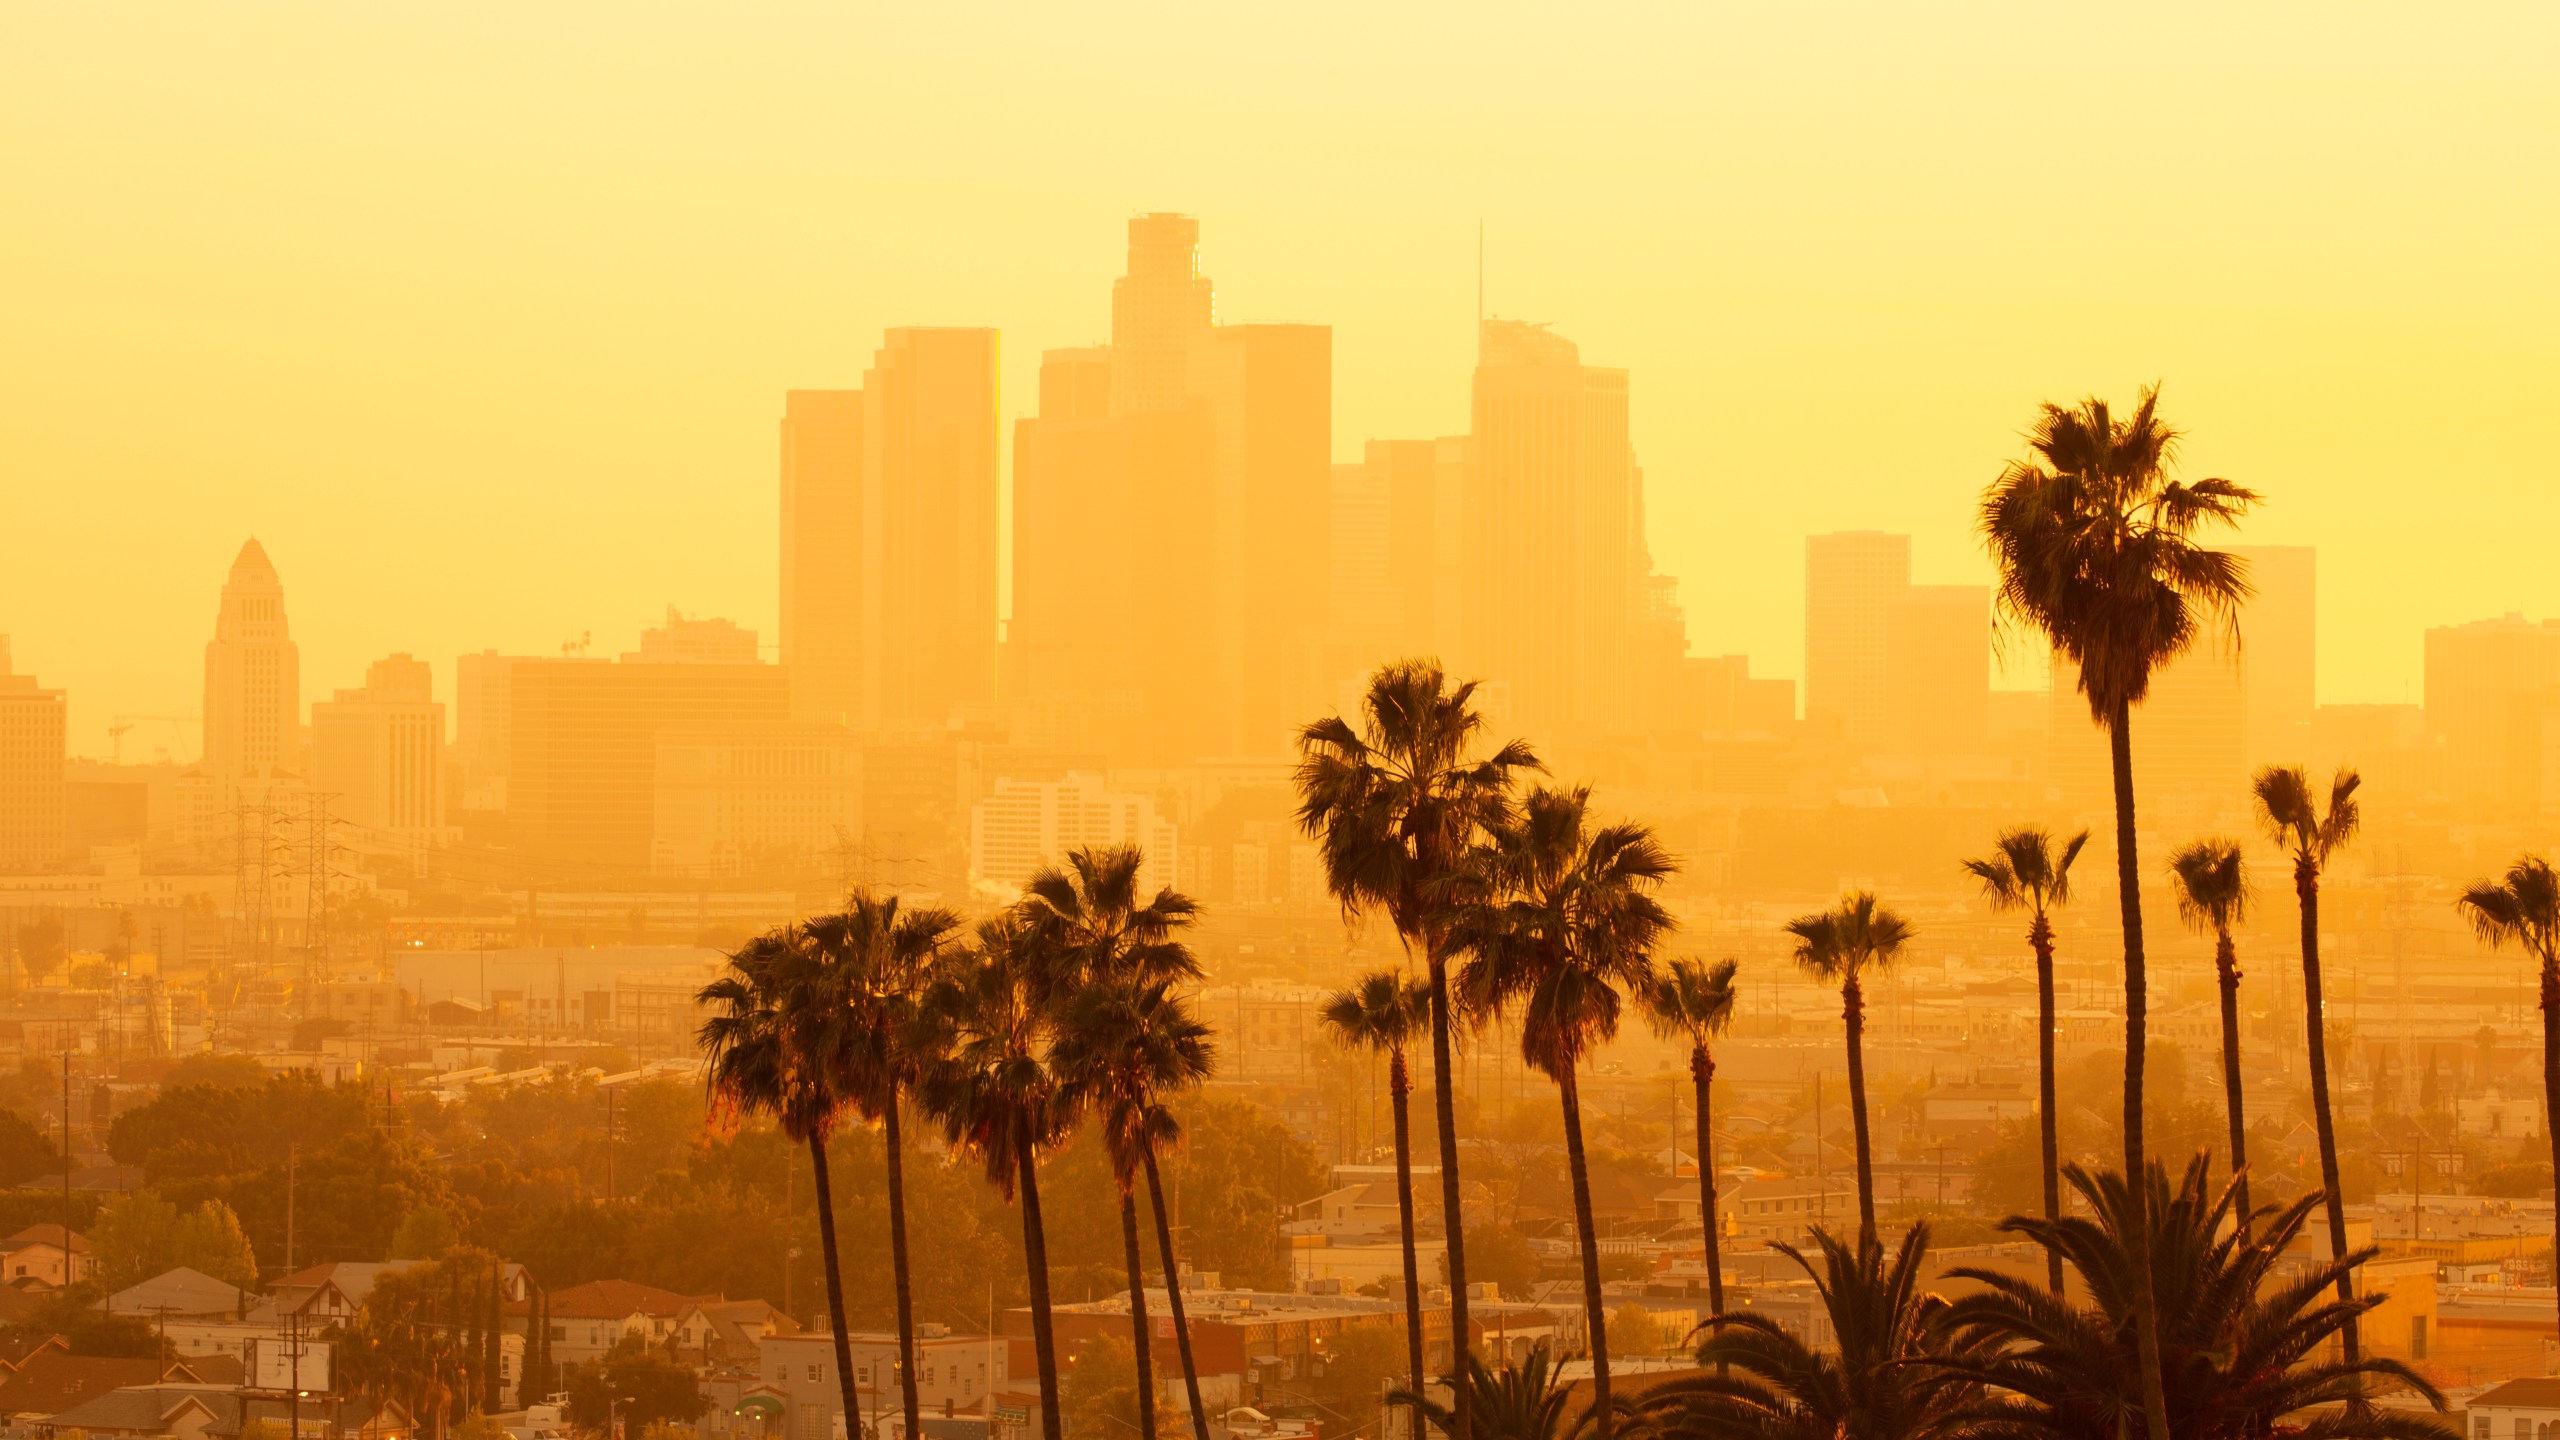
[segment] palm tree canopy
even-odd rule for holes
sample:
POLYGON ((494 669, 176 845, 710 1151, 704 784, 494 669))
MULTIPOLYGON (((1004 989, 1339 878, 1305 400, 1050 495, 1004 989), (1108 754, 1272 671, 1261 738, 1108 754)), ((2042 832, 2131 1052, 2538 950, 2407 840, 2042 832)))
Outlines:
POLYGON ((2494 947, 2515 940, 2539 958, 2552 959, 2560 942, 2560 876, 2546 858, 2530 854, 2513 864, 2500 880, 2480 882, 2468 887, 2456 903, 2478 935, 2494 947))
POLYGON ((2219 935, 2232 930, 2245 918, 2251 891, 2239 842, 2219 837, 2196 840, 2173 853, 2168 863, 2181 921, 2200 934, 2219 935))
POLYGON ((1337 715, 1306 726, 1299 736, 1300 759, 1295 778, 1301 800, 1296 819, 1317 840, 1331 891, 1348 914, 1372 905, 1385 908, 1401 934, 1418 935, 1437 897, 1427 892, 1442 881, 1480 830, 1504 817, 1514 777, 1545 768, 1526 744, 1515 740, 1479 757, 1483 718, 1473 705, 1473 682, 1451 688, 1436 661, 1410 660, 1384 666, 1374 675, 1362 701, 1359 728, 1337 715))
POLYGON ((785 926, 754 938, 730 956, 728 968, 699 992, 697 999, 710 1012, 696 1033, 707 1060, 706 1082, 716 1107, 734 1114, 772 1115, 794 1141, 822 1138, 831 1130, 844 1102, 830 1070, 835 1036, 825 1033, 836 1018, 839 974, 799 928, 785 926))
POLYGON ((2239 603, 2251 593, 2242 559, 2198 545, 2196 538, 2207 525, 2233 525, 2258 500, 2254 492, 2222 478, 2182 483, 2169 478, 2181 434, 2159 417, 2157 386, 2145 388, 2133 413, 2119 418, 2103 400, 2087 399, 2074 409, 2046 403, 2026 436, 2031 457, 2010 463, 1983 494, 1977 519, 2000 573, 1994 600, 2003 619, 2039 630, 2078 667, 2080 686, 2100 722, 2145 696, 2152 670, 2182 652, 2206 628, 2230 629, 2239 603))
POLYGON ((1058 1023, 1049 1061, 1062 1097, 1072 1106, 1097 1108, 1117 1179, 1127 1186, 1148 1153, 1159 1153, 1180 1140, 1180 1124, 1162 1102, 1169 1096, 1198 1087, 1214 1075, 1216 1049, 1211 1032, 1167 980, 1087 985, 1070 1000, 1058 1023))
POLYGON ((1474 854, 1452 939, 1470 955, 1458 978, 1469 1008, 1484 1014, 1521 1002, 1523 1057, 1552 1077, 1576 1067, 1591 1046, 1615 1037, 1625 990, 1642 991, 1653 983, 1653 950, 1676 924, 1654 893, 1677 865, 1648 827, 1633 822, 1594 827, 1589 816, 1589 789, 1534 788, 1474 854))
MULTIPOLYGON (((2318 1191, 2242 1218, 2234 1213, 2238 1180, 2211 1187, 2209 1157, 2198 1155, 2173 1193, 2165 1166, 2147 1165, 2149 1250, 2161 1327, 2159 1341, 2171 1433, 2184 1437, 2259 1436, 2292 1415, 2405 1385, 2441 1410, 2442 1396, 2405 1364, 2368 1355, 2353 1366, 2329 1357, 2340 1330, 2388 1297, 2378 1292, 2350 1302, 2330 1298, 2337 1276, 2379 1252, 2370 1247, 2284 1277, 2277 1269, 2322 1199, 2318 1191)), ((2060 1253, 2085 1282, 2088 1302, 2078 1305, 2006 1270, 1959 1267, 1948 1274, 1984 1287, 1949 1306, 1949 1326, 1982 1348, 1956 1367, 2006 1394, 1985 1407, 1983 1434, 2020 1437, 2134 1433, 2141 1428, 2142 1391, 2130 1316, 2137 1276, 2130 1242, 2135 1198, 2119 1173, 2091 1174, 2075 1165, 2065 1172, 2091 1213, 2063 1218, 2012 1217, 2001 1226, 2060 1253)), ((2350 1408, 2326 1413, 2317 1432, 2342 1437, 2444 1437, 2443 1427, 2413 1412, 2350 1408)))
POLYGON ((2262 767, 2253 778, 2254 807, 2261 826, 2275 844, 2292 852, 2296 858, 2320 867, 2353 837, 2360 825, 2360 806, 2355 797, 2361 778, 2351 767, 2341 767, 2332 779, 2325 815, 2319 807, 2311 781, 2303 767, 2262 767))
POLYGON ((1963 868, 1981 883, 1985 896, 1995 910, 2031 910, 2039 914, 2051 906, 2067 902, 2070 897, 2070 869, 2087 842, 2090 833, 2084 829, 2063 843, 2057 852, 2051 834, 2038 826, 2016 826, 1999 834, 1992 856, 1964 861, 1963 868))
POLYGON ((1830 910, 1796 918, 1783 928, 1796 942, 1793 955, 1798 964, 1817 977, 1831 983, 1845 983, 1867 969, 1881 968, 1891 963, 1916 933, 1907 919, 1883 905, 1874 893, 1862 891, 1846 895, 1839 905, 1830 910))
POLYGON ((1010 1201, 1017 1187, 1019 1148, 1048 1146, 1066 1132, 1074 1118, 1074 1097, 1063 1093, 1051 1065, 1052 1013, 1046 998, 1056 993, 1055 972, 1065 962, 1018 912, 1006 911, 980 924, 973 949, 944 967, 927 989, 919 1015, 927 1038, 920 1049, 929 1056, 918 1091, 924 1107, 939 1121, 949 1140, 976 1153, 998 1193, 1010 1201))
POLYGON ((1394 969, 1377 969, 1360 976, 1352 985, 1329 995, 1318 1009, 1319 1022, 1337 1043, 1349 1047, 1386 1054, 1400 1049, 1421 1033, 1428 1022, 1428 987, 1394 969))
POLYGON ((1685 958, 1668 961, 1659 969, 1653 983, 1637 992, 1638 1003, 1654 1033, 1666 1039, 1686 1039, 1699 1046, 1730 1028, 1739 996, 1736 980, 1739 962, 1731 957, 1710 963, 1685 958))
POLYGON ((1740 1310, 1709 1317, 1696 1357, 1713 1371, 1677 1377, 1650 1390, 1636 1407, 1654 1434, 1831 1440, 1841 1436, 1892 1436, 1902 1440, 1948 1440, 1975 1434, 1966 1423, 1977 1383, 1942 1361, 1970 1357, 1963 1339, 1947 1326, 1947 1302, 1923 1288, 1929 1227, 1913 1224, 1890 1255, 1873 1236, 1854 1245, 1823 1231, 1814 1232, 1823 1267, 1789 1244, 1773 1245, 1807 1272, 1837 1341, 1819 1350, 1766 1314, 1740 1310))
POLYGON ((1141 904, 1138 879, 1145 862, 1143 851, 1135 845, 1078 847, 1069 853, 1065 867, 1045 866, 1025 885, 1022 914, 1067 965, 1053 968, 1050 978, 1063 985, 1120 977, 1142 980, 1198 978, 1202 973, 1194 953, 1175 937, 1197 920, 1198 908, 1191 899, 1167 888, 1141 904))
POLYGON ((899 899, 856 889, 843 911, 806 921, 802 933, 840 982, 845 1010, 836 1027, 832 1080, 866 1117, 877 1120, 893 1095, 914 1078, 919 1063, 913 1052, 917 1006, 929 976, 945 948, 961 933, 965 923, 956 912, 944 908, 902 909, 899 899))
MULTIPOLYGON (((1539 1343, 1522 1363, 1493 1369, 1471 1349, 1464 1358, 1473 1407, 1472 1430, 1483 1440, 1559 1440, 1588 1428, 1588 1413, 1577 1424, 1567 1408, 1573 1391, 1562 1380, 1544 1343, 1539 1343)), ((1445 1434, 1454 1433, 1454 1411, 1434 1398, 1397 1387, 1386 1396, 1390 1405, 1418 1404, 1428 1420, 1445 1434)), ((1622 1400, 1611 1407, 1615 1413, 1632 1413, 1622 1400)))

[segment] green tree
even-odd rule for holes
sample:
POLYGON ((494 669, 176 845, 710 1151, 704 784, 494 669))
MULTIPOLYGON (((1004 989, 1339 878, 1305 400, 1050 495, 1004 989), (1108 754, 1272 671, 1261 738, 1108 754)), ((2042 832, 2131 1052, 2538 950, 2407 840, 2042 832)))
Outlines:
MULTIPOLYGON (((1507 815, 1514 777, 1543 768, 1530 747, 1516 740, 1482 755, 1483 715, 1473 706, 1474 683, 1451 687, 1436 661, 1408 659, 1376 671, 1362 700, 1360 728, 1338 715, 1311 723, 1299 734, 1298 823, 1318 841, 1329 889, 1349 914, 1383 910, 1409 952, 1420 952, 1429 984, 1435 1108, 1451 1299, 1451 1334, 1462 1351, 1469 1338, 1464 1212, 1453 1081, 1452 1010, 1444 940, 1452 916, 1450 886, 1483 828, 1507 815)), ((1471 1435, 1468 1392, 1461 1386, 1455 1398, 1455 1434, 1471 1435)))
POLYGON ((1470 1012, 1492 1015, 1518 1005, 1522 1058, 1556 1083, 1560 1101, 1594 1384, 1593 1416, 1598 1440, 1609 1440, 1612 1417, 1607 1328, 1579 1089, 1580 1071, 1594 1050, 1616 1037, 1626 992, 1643 993, 1654 984, 1654 950, 1676 925, 1655 894, 1676 865, 1650 829, 1636 822, 1597 826, 1590 821, 1588 788, 1541 788, 1530 790, 1512 816, 1492 829, 1474 864, 1476 898, 1463 908, 1451 934, 1469 957, 1458 979, 1470 1012))
POLYGON ((1689 1066, 1694 1089, 1695 1152, 1699 1174, 1704 1263, 1707 1269, 1711 1311, 1721 1311, 1724 1302, 1720 1249, 1721 1241, 1712 1122, 1713 1038, 1730 1027, 1739 995, 1734 985, 1739 962, 1729 958, 1711 965, 1684 959, 1664 965, 1653 984, 1638 994, 1639 1001, 1654 1031, 1663 1038, 1690 1041, 1689 1066))
POLYGON ((2194 841, 2173 854, 2169 866, 2181 918, 2192 930, 2214 937, 2221 1012, 2222 1053, 2230 1161, 2236 1184, 2235 1214, 2244 1222, 2253 1212, 2249 1203, 2245 1112, 2241 1070, 2238 993, 2241 973, 2237 963, 2233 930, 2245 918, 2250 892, 2239 843, 2221 838, 2194 841))
POLYGON ((1876 1233, 1871 1145, 1863 1053, 1865 1007, 1861 975, 1891 965, 1914 932, 1905 918, 1881 905, 1872 892, 1854 892, 1831 910, 1799 917, 1784 928, 1795 941, 1794 959, 1811 975, 1841 988, 1862 1241, 1871 1241, 1876 1233))
MULTIPOLYGON (((2180 435, 2159 416, 2154 386, 2143 391, 2133 414, 2119 418, 2103 400, 2089 399, 2074 410, 2045 403, 2028 435, 2030 457, 2009 463, 1981 497, 1977 522, 1995 561, 1997 613, 2039 635, 2077 671, 2077 684, 2109 738, 2116 825, 2115 841, 2126 998, 2125 1071, 2122 1090, 2125 1172, 2143 1174, 2143 1063, 2147 1053, 2147 993, 2131 744, 2131 708, 2146 697, 2151 676, 2212 627, 2236 631, 2236 609, 2249 592, 2242 560, 2196 543, 2207 526, 2233 526, 2258 499, 2252 491, 2217 477, 2184 484, 2169 477, 2180 435)), ((2131 1298, 2145 1381, 2150 1440, 2167 1440, 2158 1368, 2157 1317, 2145 1284, 2131 1298)), ((2147 1243, 2147 1229, 2136 1226, 2133 1243, 2147 1243)))
POLYGON ((388 1257, 395 1260, 432 1260, 440 1257, 460 1242, 449 1214, 442 1207, 426 1205, 415 1208, 403 1217, 388 1250, 388 1257))
POLYGON ((1665 1343, 1664 1329, 1651 1313, 1639 1305, 1629 1301, 1608 1319, 1608 1345, 1613 1353, 1636 1357, 1650 1356, 1658 1353, 1665 1343))
MULTIPOLYGON (((1963 869, 1978 881, 1994 911, 2026 913, 2031 917, 2027 937, 2036 966, 2038 1004, 2039 1116, 2044 1212, 2049 1217, 2059 1215, 2060 1195, 2055 1043, 2054 930, 2049 912, 2070 899, 2069 872, 2089 837, 2084 829, 2056 849, 2052 835, 2038 826, 2018 826, 2000 833, 1991 856, 1964 861, 1963 869)), ((2049 1285, 2058 1294, 2064 1281, 2059 1258, 2049 1258, 2049 1285)))
POLYGON ((103 1208, 90 1233, 101 1285, 110 1290, 119 1290, 183 1266, 245 1289, 255 1288, 258 1274, 253 1252, 236 1216, 218 1200, 206 1200, 187 1213, 149 1189, 118 1198, 103 1208))
POLYGON ((1327 1169, 1314 1150, 1267 1109, 1232 1097, 1204 1096, 1180 1107, 1187 1139, 1170 1208, 1184 1223, 1193 1266, 1220 1274, 1230 1285, 1286 1289, 1291 1275, 1281 1222, 1286 1212, 1328 1189, 1327 1169))
MULTIPOLYGON (((1475 1259, 1475 1281, 1495 1285, 1499 1293, 1514 1298, 1526 1296, 1542 1277, 1542 1264, 1528 1239, 1508 1224, 1489 1221, 1469 1230, 1466 1239, 1468 1251, 1475 1259)), ((1445 1282, 1451 1279, 1445 1257, 1440 1278, 1445 1282)))
POLYGON ((1070 1421, 1069 1436, 1109 1437, 1138 1429, 1147 1399, 1131 1342, 1116 1335, 1102 1334, 1090 1338, 1071 1359, 1064 1404, 1070 1421))
MULTIPOLYGON (((1397 970, 1381 969, 1365 973, 1348 988, 1330 994, 1319 1009, 1319 1021, 1337 1044, 1389 1057, 1389 1092, 1397 1176, 1406 1341, 1408 1350, 1405 1389, 1417 1395, 1424 1389, 1425 1347, 1411 1165, 1409 1098, 1412 1086, 1405 1048, 1428 1022, 1428 990, 1397 970)), ((1424 1417, 1416 1407, 1413 1435, 1419 1440, 1424 1417)))
MULTIPOLYGON (((1355 1433, 1376 1433, 1369 1428, 1389 1383, 1405 1372, 1404 1346, 1394 1330, 1385 1325, 1354 1324, 1318 1341, 1324 1370, 1316 1390, 1323 1403, 1351 1419, 1355 1433)), ((1420 1440, 1422 1419, 1418 1418, 1414 1436, 1420 1440)))
POLYGON ((566 1418, 579 1427, 601 1431, 618 1418, 633 1434, 660 1423, 697 1421, 709 1407, 695 1370, 630 1335, 602 1360, 578 1366, 567 1387, 570 1398, 566 1418))
POLYGON ((40 1131, 24 1116, 14 1110, 0 1109, 0 1189, 15 1188, 44 1175, 58 1175, 62 1164, 60 1150, 51 1138, 40 1131))
MULTIPOLYGON (((2332 1259, 2342 1259, 2347 1252, 2341 1187, 2326 1060, 2325 1012, 2318 934, 2319 878, 2329 859, 2353 837, 2360 824, 2360 807, 2354 796, 2361 782, 2355 770, 2342 767, 2334 776, 2324 814, 2304 769, 2270 766, 2258 770, 2252 784, 2260 824, 2273 841, 2290 853, 2299 912, 2309 1072, 2332 1259)), ((2352 1314, 2340 1332, 2345 1358, 2351 1365, 2359 1355, 2358 1327, 2352 1314)), ((2353 1300, 2353 1270, 2341 1267, 2337 1274, 2338 1297, 2342 1303, 2353 1300)))
MULTIPOLYGON (((2543 1059, 2546 1117, 2560 1117, 2560 875, 2545 857, 2530 854, 2516 861, 2500 878, 2471 884, 2455 904, 2480 937, 2494 948, 2515 942, 2535 962, 2544 1036, 2543 1059)), ((2546 1140, 2550 1145, 2553 1168, 2542 1172, 2545 1177, 2560 1171, 2560 1120, 2545 1122, 2546 1140)), ((2560 1245, 2560 1214, 2555 1214, 2555 1245, 2560 1245)))
POLYGON ((60 919, 48 916, 17 928, 18 960, 30 983, 41 985, 67 962, 69 951, 60 919))

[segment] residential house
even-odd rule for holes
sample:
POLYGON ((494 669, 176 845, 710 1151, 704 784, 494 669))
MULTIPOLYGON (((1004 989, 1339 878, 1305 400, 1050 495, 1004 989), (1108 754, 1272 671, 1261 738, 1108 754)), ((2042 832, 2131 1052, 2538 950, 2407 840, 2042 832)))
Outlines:
POLYGON ((673 1336, 677 1324, 696 1304, 720 1301, 721 1296, 691 1297, 615 1278, 552 1291, 547 1298, 552 1360, 557 1364, 579 1363, 606 1355, 627 1336, 638 1336, 650 1345, 664 1344, 673 1336))
POLYGON ((2474 1397, 2467 1407, 2471 1440, 2549 1440, 2560 1435, 2560 1378, 2526 1378, 2508 1381, 2474 1397))
MULTIPOLYGON (((781 1405, 776 1440, 826 1440, 844 1433, 842 1397, 835 1370, 834 1336, 829 1332, 809 1332, 767 1335, 760 1343, 760 1391, 781 1405)), ((990 1394, 1006 1389, 1010 1365, 1009 1346, 991 1337, 952 1335, 944 1326, 920 1324, 916 1339, 919 1403, 925 1410, 946 1415, 964 1409, 981 1410, 990 1394)), ((847 1334, 859 1401, 868 1418, 902 1406, 897 1337, 891 1333, 857 1332, 847 1334)))
POLYGON ((213 1320, 240 1319, 252 1306, 250 1293, 189 1267, 178 1267, 107 1296, 93 1307, 106 1313, 144 1316, 165 1320, 213 1320))
POLYGON ((28 1227, 0 1242, 0 1280, 14 1287, 58 1289, 87 1278, 96 1264, 86 1237, 59 1224, 41 1224, 28 1227))

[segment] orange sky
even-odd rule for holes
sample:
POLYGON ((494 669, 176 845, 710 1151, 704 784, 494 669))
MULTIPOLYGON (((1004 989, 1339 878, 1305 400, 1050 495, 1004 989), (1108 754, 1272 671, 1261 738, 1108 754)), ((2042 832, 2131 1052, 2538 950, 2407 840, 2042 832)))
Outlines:
POLYGON ((2274 501, 2249 537, 2322 547, 2323 699, 2415 700, 2422 627, 2509 610, 2560 614, 2560 488, 2548 434, 2560 385, 2560 12, 2545 4, 2065 7, 2042 4, 1317 5, 1247 12, 1195 6, 244 4, 9 7, 0 75, 0 622, 23 668, 73 692, 74 750, 103 753, 109 716, 193 709, 222 567, 254 532, 284 573, 310 697, 359 682, 366 661, 400 648, 434 659, 445 698, 461 649, 549 650, 581 630, 616 651, 669 603, 774 628, 774 422, 785 387, 854 383, 883 325, 974 322, 1004 329, 1008 417, 1026 408, 1039 349, 1101 338, 1126 215, 1160 207, 1199 214, 1222 318, 1326 321, 1336 326, 1336 445, 1463 429, 1478 217, 1488 226, 1492 309, 1558 324, 1593 362, 1631 367, 1659 561, 1682 576, 1696 646, 1798 671, 1802 535, 1842 527, 1911 530, 1923 581, 1979 577, 1966 508, 2036 401, 2163 380, 2197 466, 2259 485, 2274 501))

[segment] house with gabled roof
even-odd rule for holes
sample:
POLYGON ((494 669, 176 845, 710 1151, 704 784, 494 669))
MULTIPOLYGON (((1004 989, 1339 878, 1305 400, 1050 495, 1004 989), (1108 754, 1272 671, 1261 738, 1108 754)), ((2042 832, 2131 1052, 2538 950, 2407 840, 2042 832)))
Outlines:
POLYGON ((59 1289, 82 1280, 94 1269, 94 1257, 86 1237, 60 1224, 39 1224, 28 1227, 0 1241, 0 1282, 19 1288, 59 1289))

